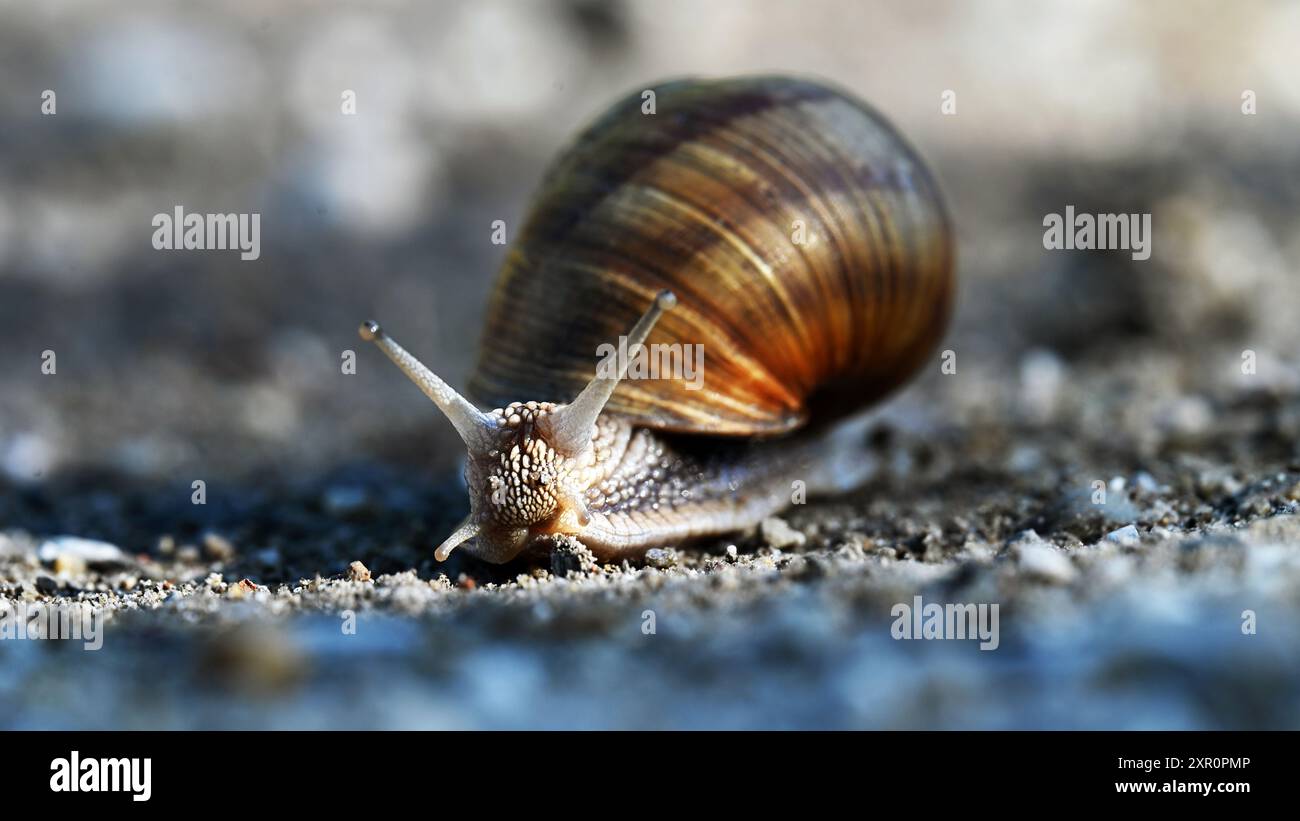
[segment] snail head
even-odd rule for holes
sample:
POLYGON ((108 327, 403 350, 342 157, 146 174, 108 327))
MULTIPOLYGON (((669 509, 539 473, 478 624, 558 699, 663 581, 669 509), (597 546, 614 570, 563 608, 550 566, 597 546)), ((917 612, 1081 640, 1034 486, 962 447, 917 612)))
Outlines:
MULTIPOLYGON (((500 563, 517 556, 536 537, 555 533, 580 534, 589 520, 584 498, 595 468, 594 440, 600 415, 626 371, 626 360, 617 372, 598 372, 574 400, 566 405, 539 401, 516 402, 488 413, 479 410, 391 338, 374 321, 367 321, 358 329, 361 337, 376 344, 434 403, 449 420, 467 447, 465 474, 471 502, 470 516, 435 550, 435 557, 443 562, 457 546, 475 538, 471 552, 485 560, 500 563)), ((642 344, 663 312, 677 304, 672 292, 661 291, 627 336, 629 347, 642 344)))

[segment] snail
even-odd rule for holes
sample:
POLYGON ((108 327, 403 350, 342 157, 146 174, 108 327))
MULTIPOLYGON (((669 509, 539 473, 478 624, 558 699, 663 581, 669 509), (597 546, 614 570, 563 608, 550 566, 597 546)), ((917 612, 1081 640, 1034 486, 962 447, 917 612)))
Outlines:
POLYGON ((811 80, 774 76, 675 81, 653 87, 656 113, 643 113, 641 92, 622 98, 576 138, 545 175, 520 235, 509 250, 490 297, 479 356, 468 393, 495 411, 483 412, 414 358, 372 321, 360 328, 441 409, 464 441, 471 514, 434 552, 440 562, 461 544, 479 559, 503 564, 557 534, 574 536, 602 560, 637 559, 650 548, 747 529, 792 503, 792 487, 810 494, 845 491, 865 481, 865 435, 851 418, 905 382, 933 351, 946 328, 955 288, 950 223, 939 189, 917 154, 882 116, 847 93, 811 80), (704 351, 704 378, 695 385, 679 378, 623 378, 646 356, 695 346, 704 351), (607 357, 613 345, 636 356, 607 357))

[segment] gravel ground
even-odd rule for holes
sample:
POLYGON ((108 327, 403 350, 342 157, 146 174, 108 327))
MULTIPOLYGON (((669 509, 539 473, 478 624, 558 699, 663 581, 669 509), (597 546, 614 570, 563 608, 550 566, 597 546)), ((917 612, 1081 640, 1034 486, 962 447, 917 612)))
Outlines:
MULTIPOLYGON (((21 727, 747 727, 1295 727, 1300 663, 1294 652, 1300 620, 1300 397, 1252 394, 1213 409, 1157 444, 1158 459, 1135 454, 1118 430, 1097 438, 1020 419, 1011 425, 946 428, 924 436, 902 430, 884 415, 872 434, 880 476, 853 497, 808 504, 735 539, 654 552, 644 565, 599 566, 579 544, 557 544, 548 563, 491 567, 466 558, 439 565, 429 551, 464 508, 454 481, 431 485, 427 473, 355 468, 317 481, 267 484, 228 491, 238 502, 196 507, 151 488, 118 485, 110 494, 101 479, 6 491, 0 518, 31 524, 0 536, 0 595, 15 602, 85 602, 108 617, 103 649, 87 653, 58 642, 0 642, 0 724, 21 727), (991 652, 970 641, 902 641, 891 638, 892 607, 920 595, 927 602, 998 602, 1001 641, 991 652), (67 509, 82 511, 79 532, 100 535, 108 545, 31 535, 69 527, 67 509), (1105 503, 1096 504, 1092 476, 1105 482, 1105 503), (1255 612, 1256 632, 1242 632, 1246 610, 1255 612)), ((1057 387, 1091 394, 1110 370, 1062 374, 1057 387)))

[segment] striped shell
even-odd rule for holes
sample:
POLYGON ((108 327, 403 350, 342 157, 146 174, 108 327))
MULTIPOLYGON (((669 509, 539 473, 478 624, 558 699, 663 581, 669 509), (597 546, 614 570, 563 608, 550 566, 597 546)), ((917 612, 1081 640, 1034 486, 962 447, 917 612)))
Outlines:
POLYGON ((547 173, 520 236, 508 254, 492 295, 471 393, 490 407, 527 399, 570 401, 592 379, 601 343, 617 342, 662 288, 676 293, 680 305, 661 320, 647 342, 703 344, 705 380, 698 391, 672 379, 623 380, 606 409, 648 428, 726 435, 777 433, 798 428, 813 414, 829 418, 853 412, 900 385, 932 351, 945 329, 954 290, 951 233, 938 188, 918 156, 879 114, 845 93, 814 82, 781 77, 681 81, 654 86, 657 114, 643 114, 641 91, 624 98, 583 132, 547 173), (800 221, 808 241, 797 243, 800 221))

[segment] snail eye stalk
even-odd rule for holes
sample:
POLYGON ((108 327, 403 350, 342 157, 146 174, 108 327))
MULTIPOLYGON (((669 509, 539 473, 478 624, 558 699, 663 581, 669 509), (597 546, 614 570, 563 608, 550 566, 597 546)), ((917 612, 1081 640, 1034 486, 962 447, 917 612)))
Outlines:
POLYGON ((452 424, 471 453, 477 454, 490 448, 490 435, 498 429, 493 417, 482 412, 387 335, 376 321, 368 320, 359 327, 359 335, 364 340, 374 342, 405 375, 413 381, 444 414, 452 424))

